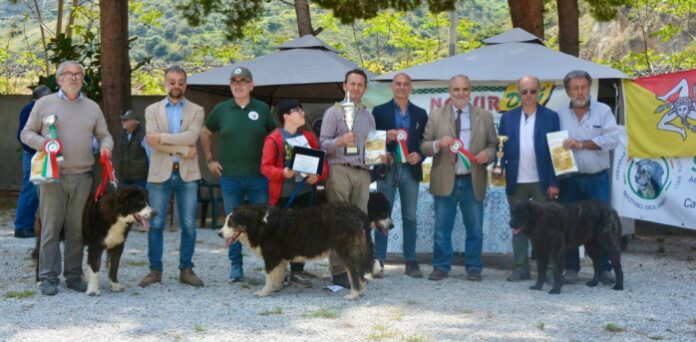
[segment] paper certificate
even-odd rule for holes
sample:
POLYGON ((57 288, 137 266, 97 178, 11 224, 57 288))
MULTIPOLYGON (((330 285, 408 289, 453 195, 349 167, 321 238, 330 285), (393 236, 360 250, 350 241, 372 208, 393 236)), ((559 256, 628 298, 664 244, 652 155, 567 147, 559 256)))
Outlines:
POLYGON ((371 165, 382 164, 383 162, 380 158, 380 156, 386 154, 386 144, 387 132, 383 130, 374 130, 369 133, 365 145, 365 165, 371 165))
POLYGON ((563 142, 569 138, 568 131, 560 131, 556 132, 547 133, 547 139, 555 173, 556 176, 559 176, 568 174, 578 172, 577 165, 573 151, 573 150, 563 148, 563 142))
POLYGON ((321 150, 317 150, 298 146, 293 146, 293 153, 291 161, 291 169, 300 173, 315 175, 320 175, 322 171, 322 166, 325 152, 321 150))

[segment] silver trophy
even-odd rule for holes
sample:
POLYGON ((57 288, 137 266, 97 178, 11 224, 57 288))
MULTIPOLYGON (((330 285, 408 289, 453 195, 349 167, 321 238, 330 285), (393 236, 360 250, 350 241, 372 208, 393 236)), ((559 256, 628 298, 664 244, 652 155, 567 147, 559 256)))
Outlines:
MULTIPOLYGON (((355 124, 356 112, 356 105, 351 101, 349 92, 346 92, 346 97, 341 104, 343 115, 344 121, 349 131, 352 132, 355 124)), ((344 153, 346 155, 357 155, 359 150, 356 144, 353 143, 346 145, 344 153)))

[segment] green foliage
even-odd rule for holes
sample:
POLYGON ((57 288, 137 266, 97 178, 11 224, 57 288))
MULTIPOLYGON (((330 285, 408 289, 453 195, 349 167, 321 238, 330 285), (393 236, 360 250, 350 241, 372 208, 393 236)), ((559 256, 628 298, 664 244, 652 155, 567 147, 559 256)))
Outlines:
MULTIPOLYGON (((100 45, 94 32, 87 31, 80 37, 82 41, 76 42, 71 38, 67 37, 62 33, 56 37, 51 39, 47 47, 50 53, 49 60, 56 66, 60 63, 67 60, 75 60, 83 66, 85 72, 82 92, 89 98, 100 103, 102 94, 100 67, 101 69, 100 50, 100 45)), ((43 84, 49 86, 52 90, 57 91, 58 87, 55 74, 46 77, 42 75, 39 80, 39 84, 43 84)))
POLYGON ((206 17, 212 13, 220 13, 224 19, 224 23, 227 29, 226 36, 229 41, 243 37, 243 28, 245 24, 258 18, 264 14, 263 0, 188 0, 177 6, 180 9, 190 25, 195 26, 201 25, 206 17))
POLYGON ((632 0, 586 0, 590 5, 590 14, 596 19, 600 21, 608 21, 616 18, 619 9, 629 4, 632 0))
POLYGON ((457 0, 428 0, 424 1, 420 0, 313 0, 312 2, 325 9, 331 10, 334 16, 339 19, 342 23, 347 24, 355 22, 358 19, 370 19, 374 18, 381 12, 391 9, 398 11, 410 11, 418 8, 426 2, 431 12, 436 13, 452 10, 457 0))

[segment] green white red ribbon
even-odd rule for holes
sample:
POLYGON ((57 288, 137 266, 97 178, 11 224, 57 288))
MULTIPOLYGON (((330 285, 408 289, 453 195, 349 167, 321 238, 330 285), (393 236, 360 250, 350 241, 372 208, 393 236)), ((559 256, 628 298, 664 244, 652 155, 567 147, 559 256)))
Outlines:
POLYGON ((451 152, 457 156, 463 163, 463 164, 467 170, 471 170, 472 164, 476 162, 475 156, 470 152, 464 148, 464 145, 462 141, 458 139, 455 139, 454 143, 451 144, 449 148, 451 152))
POLYGON ((60 178, 59 169, 57 158, 62 149, 62 145, 59 140, 55 139, 47 140, 44 146, 44 150, 46 153, 41 176, 47 179, 52 179, 57 180, 60 178))
POLYGON ((396 163, 407 163, 407 157, 409 153, 407 145, 408 138, 408 134, 406 130, 402 129, 397 129, 397 133, 396 140, 397 144, 395 154, 395 159, 396 163))

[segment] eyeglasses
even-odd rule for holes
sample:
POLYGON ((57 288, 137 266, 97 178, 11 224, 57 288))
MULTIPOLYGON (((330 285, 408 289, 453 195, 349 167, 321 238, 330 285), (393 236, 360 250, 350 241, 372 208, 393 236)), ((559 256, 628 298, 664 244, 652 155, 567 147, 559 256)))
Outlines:
POLYGON ((81 73, 64 72, 60 74, 61 77, 66 78, 77 79, 81 79, 83 76, 83 74, 81 73))
POLYGON ((304 116, 305 114, 304 110, 300 107, 299 108, 295 108, 290 110, 289 113, 291 116, 294 113, 298 113, 300 115, 304 116))
POLYGON ((528 93, 532 95, 536 95, 538 91, 538 89, 524 89, 526 90, 521 90, 520 93, 522 95, 527 95, 528 93))
POLYGON ((232 85, 246 85, 252 82, 246 79, 233 79, 230 81, 232 85))

